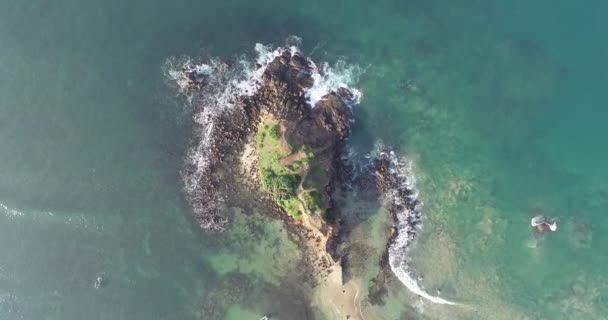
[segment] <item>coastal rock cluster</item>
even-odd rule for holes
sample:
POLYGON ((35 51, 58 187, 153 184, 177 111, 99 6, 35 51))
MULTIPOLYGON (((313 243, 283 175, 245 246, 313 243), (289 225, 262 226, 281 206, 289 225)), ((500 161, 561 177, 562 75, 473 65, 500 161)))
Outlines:
MULTIPOLYGON (((225 207, 256 201, 271 205, 281 218, 291 222, 301 229, 300 235, 324 248, 333 230, 332 223, 337 220, 332 209, 332 195, 342 163, 343 148, 350 131, 352 112, 348 104, 353 103, 354 95, 348 88, 340 87, 329 92, 313 106, 307 97, 307 91, 314 87, 318 70, 312 61, 293 49, 279 49, 266 64, 257 63, 253 70, 248 71, 251 76, 230 87, 230 81, 218 81, 217 76, 234 77, 236 73, 230 70, 239 67, 238 63, 222 62, 188 64, 182 68, 180 78, 184 91, 191 97, 195 115, 204 119, 194 123, 193 146, 204 146, 205 150, 190 156, 182 172, 187 186, 187 197, 199 225, 206 230, 222 230, 229 219, 224 212, 225 207), (273 119, 279 127, 277 135, 281 148, 285 149, 285 155, 279 159, 281 164, 290 168, 297 164, 303 168, 296 170, 299 176, 298 196, 310 190, 314 190, 322 215, 309 214, 299 217, 290 216, 277 195, 264 188, 265 182, 259 171, 264 143, 255 144, 256 134, 259 135, 267 119, 273 119), (248 165, 248 176, 234 169, 248 165), (299 150, 306 150, 307 158, 298 157, 299 150), (217 83, 227 83, 220 91, 217 83), (249 156, 244 160, 243 153, 249 151, 249 156), (239 199, 246 193, 251 195, 247 198, 239 199), (249 90, 238 89, 249 85, 249 90)), ((314 261, 317 265, 326 266, 330 263, 326 261, 314 261)))
POLYGON ((380 262, 381 272, 375 279, 369 294, 370 302, 377 304, 383 303, 390 268, 400 281, 413 292, 436 303, 453 303, 426 293, 410 274, 408 264, 410 248, 421 225, 421 205, 407 163, 398 158, 390 148, 377 148, 364 159, 354 160, 345 150, 352 122, 352 106, 358 102, 359 94, 346 86, 323 83, 323 75, 314 63, 294 48, 281 48, 262 54, 256 63, 215 60, 189 62, 182 67, 175 79, 192 106, 194 117, 192 144, 182 171, 187 199, 198 224, 205 230, 222 231, 230 220, 230 207, 239 207, 246 213, 248 207, 264 208, 285 222, 304 249, 305 273, 310 280, 329 279, 339 287, 349 280, 349 249, 342 246, 352 230, 364 217, 351 217, 342 212, 340 202, 349 191, 380 201, 392 217, 393 226, 389 233, 386 250, 380 262))
POLYGON ((380 151, 378 156, 373 159, 373 165, 378 187, 381 193, 385 195, 385 206, 390 213, 395 223, 392 232, 391 240, 398 236, 399 232, 403 232, 405 236, 410 242, 415 239, 419 224, 422 218, 421 212, 419 208, 420 203, 412 187, 406 182, 407 176, 398 167, 403 165, 395 160, 394 155, 390 150, 380 151), (400 230, 395 226, 405 223, 408 227, 400 230), (403 216, 403 221, 399 220, 400 212, 403 216))

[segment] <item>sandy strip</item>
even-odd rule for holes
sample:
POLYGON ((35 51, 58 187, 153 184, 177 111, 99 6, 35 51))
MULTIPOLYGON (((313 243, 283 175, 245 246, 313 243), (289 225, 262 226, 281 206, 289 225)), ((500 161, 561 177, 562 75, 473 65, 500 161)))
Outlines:
POLYGON ((361 308, 360 288, 358 279, 352 279, 345 284, 342 284, 342 275, 341 268, 336 265, 332 267, 332 273, 321 280, 320 285, 316 288, 314 300, 316 304, 320 307, 323 313, 330 319, 339 319, 366 320, 362 313, 361 308))

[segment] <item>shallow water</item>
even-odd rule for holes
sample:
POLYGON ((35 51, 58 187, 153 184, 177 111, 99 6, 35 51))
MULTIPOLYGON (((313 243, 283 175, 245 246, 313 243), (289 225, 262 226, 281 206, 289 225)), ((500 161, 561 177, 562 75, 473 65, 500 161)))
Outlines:
MULTIPOLYGON (((590 1, 583 5, 566 1, 422 1, 332 2, 220 1, 134 2, 107 1, 96 3, 65 0, 52 2, 7 0, 0 3, 0 206, 0 319, 246 319, 274 312, 287 319, 321 318, 319 311, 306 309, 308 289, 296 267, 300 253, 279 223, 261 215, 239 215, 228 234, 209 236, 196 229, 183 198, 179 171, 188 142, 189 114, 161 71, 167 58, 183 54, 225 56, 251 52, 255 43, 280 44, 292 33, 305 39, 301 48, 315 59, 334 62, 341 58, 366 70, 358 85, 364 97, 356 108, 352 147, 365 154, 379 138, 413 161, 427 219, 412 260, 426 290, 459 303, 456 307, 421 303, 393 278, 385 305, 364 307, 368 319, 424 318, 437 319, 600 319, 608 313, 606 266, 608 190, 606 109, 607 47, 601 37, 607 32, 601 16, 608 9, 603 1, 590 1), (539 213, 560 219, 559 232, 537 236, 530 230, 529 219, 539 213), (102 278, 99 289, 94 289, 97 276, 102 278)), ((352 239, 353 247, 368 253, 381 249, 385 212, 370 206, 370 213, 352 239), (375 239, 368 248, 361 239, 375 239)), ((371 279, 376 272, 377 261, 362 262, 360 273, 371 279)))

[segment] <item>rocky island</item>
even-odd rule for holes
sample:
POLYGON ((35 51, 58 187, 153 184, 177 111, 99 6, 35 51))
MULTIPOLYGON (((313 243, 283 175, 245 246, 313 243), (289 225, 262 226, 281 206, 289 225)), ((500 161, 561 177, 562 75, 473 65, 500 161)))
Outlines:
POLYGON ((189 64, 182 67, 180 78, 183 90, 193 99, 200 100, 194 104, 200 122, 195 125, 194 148, 182 173, 185 179, 188 198, 198 223, 204 229, 220 231, 230 219, 222 213, 224 206, 248 206, 253 201, 272 208, 276 215, 287 222, 310 247, 310 259, 315 269, 314 276, 325 275, 334 271, 333 266, 339 258, 337 254, 328 250, 328 242, 335 234, 340 220, 334 206, 333 195, 343 163, 342 155, 352 120, 351 104, 357 99, 357 95, 344 86, 328 91, 319 101, 311 101, 309 93, 318 83, 318 70, 313 62, 292 48, 283 48, 267 54, 266 61, 260 61, 251 69, 243 69, 238 63, 227 61, 208 61, 189 64), (233 79, 238 72, 242 73, 240 80, 225 84, 227 77, 233 79))
POLYGON ((248 208, 256 206, 283 220, 305 252, 306 266, 301 267, 311 281, 322 288, 324 303, 353 319, 360 319, 360 298, 358 284, 348 280, 348 256, 341 247, 341 242, 346 238, 357 220, 341 212, 342 193, 347 189, 381 201, 390 215, 393 227, 387 230, 386 250, 380 261, 381 273, 376 277, 368 298, 371 303, 382 303, 390 266, 400 281, 416 294, 437 303, 451 303, 427 294, 408 273, 407 254, 421 222, 421 204, 410 180, 407 165, 388 148, 377 148, 362 161, 349 158, 345 149, 353 117, 352 108, 359 100, 359 92, 339 82, 326 80, 314 62, 300 53, 295 47, 267 50, 262 46, 257 46, 259 59, 254 64, 241 61, 212 59, 186 62, 173 76, 193 108, 194 121, 191 147, 182 171, 187 198, 199 227, 214 232, 222 231, 230 220, 229 207, 248 208))

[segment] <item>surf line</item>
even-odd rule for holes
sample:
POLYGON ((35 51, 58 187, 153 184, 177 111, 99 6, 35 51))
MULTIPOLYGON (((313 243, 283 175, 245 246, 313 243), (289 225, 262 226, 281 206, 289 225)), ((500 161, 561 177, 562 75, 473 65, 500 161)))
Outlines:
MULTIPOLYGON (((436 304, 453 305, 457 305, 457 303, 427 293, 420 285, 410 274, 407 262, 409 255, 407 254, 412 238, 404 230, 400 228, 397 236, 389 249, 389 264, 393 272, 408 290, 422 298, 436 304)), ((404 221, 401 219, 399 224, 404 221)))
POLYGON ((380 141, 371 157, 374 161, 380 189, 384 192, 384 206, 392 213, 394 221, 394 232, 389 248, 389 264, 393 272, 402 283, 413 293, 424 299, 436 304, 457 305, 457 303, 427 293, 410 273, 409 258, 409 251, 422 225, 422 211, 423 203, 418 198, 418 191, 416 187, 416 181, 412 171, 410 162, 399 158, 392 149, 385 148, 380 141))
POLYGON ((401 269, 395 268, 390 262, 392 271, 397 277, 404 285, 410 291, 418 296, 436 304, 451 305, 458 305, 457 303, 444 299, 440 297, 431 295, 422 289, 416 281, 406 272, 401 269))

